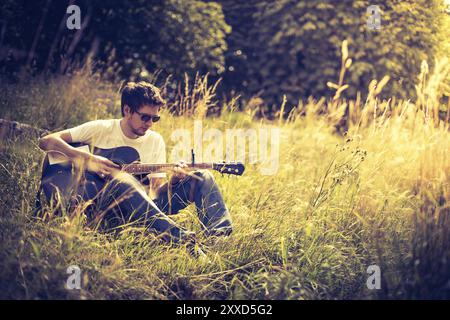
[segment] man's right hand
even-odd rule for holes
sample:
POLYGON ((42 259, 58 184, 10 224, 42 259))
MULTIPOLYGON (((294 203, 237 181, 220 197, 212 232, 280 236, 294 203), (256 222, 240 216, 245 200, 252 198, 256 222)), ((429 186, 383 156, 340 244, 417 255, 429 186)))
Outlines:
POLYGON ((50 134, 40 139, 39 140, 39 147, 45 151, 58 151, 66 156, 70 159, 72 159, 73 164, 77 167, 83 167, 90 171, 97 173, 100 177, 105 178, 117 172, 121 167, 106 158, 92 154, 83 150, 80 150, 69 145, 72 141, 71 135, 67 130, 50 134))
POLYGON ((108 159, 100 156, 94 155, 90 155, 90 156, 87 161, 87 170, 91 171, 96 173, 102 178, 110 177, 120 169, 120 166, 108 159))

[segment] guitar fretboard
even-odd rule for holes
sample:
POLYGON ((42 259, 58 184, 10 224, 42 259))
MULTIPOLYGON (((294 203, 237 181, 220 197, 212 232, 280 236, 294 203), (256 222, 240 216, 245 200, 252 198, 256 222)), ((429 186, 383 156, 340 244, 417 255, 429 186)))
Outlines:
MULTIPOLYGON (((122 170, 129 173, 134 174, 140 174, 155 173, 168 171, 169 169, 173 169, 177 166, 174 164, 142 164, 128 164, 123 166, 122 170)), ((187 163, 188 167, 184 169, 213 169, 213 163, 200 163, 193 165, 187 163)))

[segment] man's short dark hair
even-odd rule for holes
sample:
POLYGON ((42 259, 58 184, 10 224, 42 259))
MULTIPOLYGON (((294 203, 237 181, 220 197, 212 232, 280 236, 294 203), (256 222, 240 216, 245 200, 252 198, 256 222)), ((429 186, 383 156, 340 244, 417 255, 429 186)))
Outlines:
POLYGON ((129 82, 125 85, 121 91, 121 108, 122 116, 124 116, 124 106, 127 105, 130 107, 132 113, 138 111, 142 106, 147 105, 156 106, 160 107, 165 105, 165 100, 161 96, 160 89, 153 85, 146 82, 142 81, 137 83, 133 82, 129 82))

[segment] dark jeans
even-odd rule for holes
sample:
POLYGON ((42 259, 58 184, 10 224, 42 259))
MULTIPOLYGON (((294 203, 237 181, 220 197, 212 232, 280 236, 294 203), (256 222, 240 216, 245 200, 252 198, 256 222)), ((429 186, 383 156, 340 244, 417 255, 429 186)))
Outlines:
POLYGON ((206 170, 200 170, 193 173, 198 179, 189 176, 160 194, 156 199, 150 199, 144 188, 137 180, 126 174, 122 174, 109 182, 105 188, 95 199, 95 208, 93 218, 93 222, 99 222, 107 228, 122 228, 128 226, 144 226, 161 235, 164 240, 176 242, 193 234, 177 225, 168 215, 175 214, 191 203, 195 203, 198 218, 206 235, 229 235, 232 231, 231 217, 212 174, 206 170))

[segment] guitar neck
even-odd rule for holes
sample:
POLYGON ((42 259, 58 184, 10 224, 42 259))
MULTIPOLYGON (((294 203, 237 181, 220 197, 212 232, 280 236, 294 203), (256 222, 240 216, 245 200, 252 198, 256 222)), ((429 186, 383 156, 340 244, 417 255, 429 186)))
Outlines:
MULTIPOLYGON (((131 174, 143 174, 163 172, 176 168, 176 164, 147 164, 135 163, 137 164, 132 163, 132 164, 123 165, 122 170, 131 174)), ((213 163, 198 163, 193 165, 191 164, 187 164, 188 167, 186 169, 194 170, 195 169, 213 169, 213 163)))

